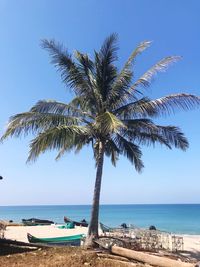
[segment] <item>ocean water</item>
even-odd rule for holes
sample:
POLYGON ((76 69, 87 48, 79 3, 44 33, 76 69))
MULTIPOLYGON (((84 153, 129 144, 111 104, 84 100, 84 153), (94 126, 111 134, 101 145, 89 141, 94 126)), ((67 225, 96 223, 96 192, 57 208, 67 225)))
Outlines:
MULTIPOLYGON (((146 228, 154 224, 158 229, 176 233, 189 234, 200 234, 200 204, 177 204, 171 205, 165 204, 167 205, 100 205, 100 221, 109 226, 118 226, 123 223, 132 224, 137 226, 146 228)), ((84 218, 89 221, 90 216, 91 206, 87 205, 48 205, 44 206, 0 206, 0 219, 11 220, 21 223, 21 219, 27 219, 32 217, 52 220, 57 223, 63 223, 63 217, 66 216, 76 220, 80 220, 84 218)))

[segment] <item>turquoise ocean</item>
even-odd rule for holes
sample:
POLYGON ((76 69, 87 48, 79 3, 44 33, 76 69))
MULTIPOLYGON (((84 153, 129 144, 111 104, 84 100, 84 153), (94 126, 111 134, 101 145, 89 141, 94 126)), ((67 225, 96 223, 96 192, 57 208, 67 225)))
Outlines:
MULTIPOLYGON (((123 223, 133 224, 139 227, 143 227, 147 228, 151 225, 155 225, 158 229, 176 233, 189 234, 200 234, 200 204, 181 204, 167 205, 169 204, 161 205, 133 205, 101 205, 100 210, 100 221, 109 226, 118 226, 123 223)), ((53 220, 56 223, 63 223, 63 217, 66 216, 71 218, 74 220, 80 220, 84 218, 88 221, 90 217, 91 205, 46 205, 44 206, 0 206, 0 219, 11 220, 21 223, 21 219, 36 218, 53 220)))

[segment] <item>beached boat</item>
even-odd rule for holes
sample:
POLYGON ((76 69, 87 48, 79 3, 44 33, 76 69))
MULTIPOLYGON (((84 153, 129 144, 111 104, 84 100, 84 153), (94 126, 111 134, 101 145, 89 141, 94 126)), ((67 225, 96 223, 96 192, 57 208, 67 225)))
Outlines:
POLYGON ((35 218, 31 218, 29 219, 22 219, 22 223, 27 226, 31 226, 42 225, 50 225, 55 223, 53 221, 40 219, 35 218))
POLYGON ((79 226, 88 227, 88 221, 87 223, 85 219, 84 219, 81 221, 80 222, 71 220, 71 219, 65 216, 64 218, 64 222, 67 223, 74 223, 74 225, 79 226))
POLYGON ((85 235, 82 234, 70 236, 57 237, 47 238, 40 238, 33 236, 29 233, 27 233, 27 237, 29 242, 31 243, 44 244, 54 245, 71 246, 80 246, 81 242, 81 239, 83 239, 85 235))

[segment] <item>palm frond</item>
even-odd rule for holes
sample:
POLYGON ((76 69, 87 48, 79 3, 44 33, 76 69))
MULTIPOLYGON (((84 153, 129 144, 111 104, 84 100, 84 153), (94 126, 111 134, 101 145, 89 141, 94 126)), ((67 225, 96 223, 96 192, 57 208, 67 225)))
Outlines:
POLYGON ((189 144, 186 138, 183 133, 182 133, 178 127, 172 126, 157 126, 162 135, 167 141, 169 144, 170 145, 175 147, 176 148, 180 149, 184 151, 189 147, 189 144))
POLYGON ((117 53, 116 53, 118 49, 117 43, 118 39, 118 35, 115 33, 114 33, 107 37, 103 43, 99 52, 99 56, 102 62, 105 62, 106 64, 110 64, 118 59, 117 57, 117 53))
POLYGON ((159 98, 145 103, 141 103, 140 108, 146 110, 152 110, 153 116, 156 115, 156 116, 161 115, 170 115, 171 113, 175 113, 176 110, 183 110, 185 111, 193 109, 199 106, 200 104, 200 97, 194 95, 182 93, 180 94, 174 94, 159 98))
MULTIPOLYGON (((84 109, 78 108, 74 105, 74 101, 71 105, 71 103, 67 104, 59 102, 52 100, 39 100, 30 110, 30 112, 48 113, 52 113, 64 115, 81 117, 87 119, 87 118, 94 119, 91 113, 84 111, 84 109)), ((80 98, 79 97, 80 103, 83 103, 83 100, 80 98)))
POLYGON ((115 140, 120 151, 120 154, 122 154, 128 158, 130 162, 134 165, 135 169, 139 172, 141 172, 142 168, 144 167, 143 163, 141 159, 142 153, 139 147, 132 142, 128 141, 123 137, 121 135, 117 134, 115 140))
POLYGON ((111 86, 117 75, 117 68, 115 67, 113 63, 117 58, 117 53, 118 48, 116 44, 117 42, 117 36, 116 34, 112 34, 105 40, 99 52, 95 52, 95 64, 96 70, 95 81, 96 87, 102 97, 102 101, 105 102, 107 98, 108 93, 111 88, 111 86))
POLYGON ((131 82, 132 76, 132 71, 128 69, 125 69, 121 75, 116 78, 116 80, 109 91, 107 96, 106 103, 107 108, 113 110, 111 109, 116 109, 120 104, 120 106, 126 103, 127 101, 128 100, 133 99, 133 95, 130 93, 129 93, 127 89, 129 88, 131 82))
MULTIPOLYGON (((74 54, 76 59, 78 60, 79 64, 79 70, 83 70, 81 71, 88 76, 90 72, 91 73, 93 74, 94 70, 94 64, 92 60, 90 59, 88 54, 84 54, 77 50, 75 50, 74 54)), ((89 79, 88 80, 89 82, 89 79)))
POLYGON ((129 90, 130 92, 134 92, 135 89, 139 86, 147 87, 150 86, 151 82, 155 75, 159 72, 165 72, 169 66, 181 59, 181 57, 179 56, 170 56, 163 59, 157 63, 153 66, 146 72, 131 86, 129 90))
MULTIPOLYGON (((73 98, 69 103, 69 105, 78 109, 81 109, 82 111, 81 105, 83 101, 83 96, 77 96, 73 98)), ((84 108, 83 109, 84 111, 84 108)))
POLYGON ((80 52, 76 50, 75 52, 75 56, 76 58, 79 62, 79 68, 80 70, 86 78, 88 85, 89 86, 91 91, 91 95, 86 97, 88 104, 89 107, 95 107, 96 110, 100 110, 100 106, 102 105, 102 97, 96 87, 96 81, 95 77, 96 77, 95 69, 95 65, 92 60, 91 61, 89 57, 87 54, 83 54, 80 52))
POLYGON ((143 131, 139 131, 135 132, 135 131, 130 130, 126 132, 126 137, 131 140, 135 140, 133 141, 140 145, 150 146, 154 145, 153 146, 157 143, 158 143, 161 145, 165 145, 167 148, 172 149, 172 147, 162 134, 157 132, 158 131, 151 131, 150 133, 143 131))
POLYGON ((132 65, 135 60, 135 58, 150 46, 151 42, 152 41, 142 41, 131 54, 127 61, 126 62, 120 73, 117 78, 115 84, 114 83, 113 88, 118 87, 120 85, 122 85, 124 81, 128 79, 128 81, 130 81, 133 75, 132 71, 131 70, 132 65), (119 85, 118 84, 119 82, 119 85))
POLYGON ((135 58, 150 46, 152 42, 150 41, 144 41, 140 43, 132 53, 125 64, 123 69, 121 70, 123 71, 125 69, 129 68, 132 63, 134 62, 135 58))
POLYGON ((95 125, 98 131, 103 133, 103 135, 105 135, 118 132, 121 129, 119 128, 124 128, 125 126, 115 115, 109 112, 104 112, 103 114, 99 115, 96 119, 96 123, 95 125))
POLYGON ((106 156, 111 157, 111 161, 114 167, 115 165, 116 167, 116 163, 119 157, 119 155, 120 151, 115 142, 111 139, 107 140, 105 147, 105 152, 106 156))
POLYGON ((127 120, 122 122, 128 127, 126 129, 122 129, 121 131, 121 135, 127 138, 131 141, 133 141, 143 145, 149 145, 153 144, 153 145, 157 142, 166 146, 171 149, 173 145, 176 149, 177 148, 181 149, 185 151, 188 147, 188 142, 184 135, 180 130, 178 127, 170 126, 162 126, 154 124, 151 120, 143 119, 139 119, 135 120, 127 120))
POLYGON ((59 150, 63 148, 70 151, 74 146, 74 140, 75 136, 80 135, 87 134, 87 130, 85 127, 81 126, 76 126, 70 125, 72 126, 59 126, 45 131, 45 132, 41 133, 34 139, 32 141, 30 145, 30 149, 29 156, 27 161, 35 161, 40 154, 45 152, 46 150, 50 150, 54 149, 59 150))
POLYGON ((29 134, 37 134, 41 132, 45 131, 53 127, 55 127, 65 125, 65 126, 70 125, 77 125, 84 121, 81 118, 72 116, 65 116, 60 114, 48 113, 24 112, 26 113, 24 113, 18 114, 10 118, 10 121, 7 127, 7 129, 3 136, 2 137, 2 141, 10 136, 20 137, 23 133, 25 136, 29 134))
POLYGON ((176 110, 184 110, 184 111, 193 109, 199 106, 200 104, 200 97, 194 95, 182 93, 180 94, 175 94, 169 95, 158 99, 152 100, 151 100, 147 98, 143 98, 137 101, 130 103, 119 108, 114 111, 114 113, 122 118, 126 119, 130 118, 145 117, 149 116, 150 117, 155 117, 161 115, 170 115, 171 113, 175 113, 176 110))
POLYGON ((80 133, 78 134, 75 133, 73 139, 73 144, 70 149, 69 144, 64 145, 60 150, 57 156, 56 155, 56 160, 60 159, 65 153, 70 151, 73 148, 75 151, 75 153, 79 152, 83 147, 83 146, 88 145, 91 141, 92 143, 93 137, 92 139, 91 132, 89 131, 87 131, 81 134, 80 133))
POLYGON ((154 124, 151 120, 147 119, 135 119, 133 120, 123 120, 123 122, 126 126, 128 128, 124 129, 121 129, 121 130, 120 134, 124 137, 130 141, 137 142, 137 144, 141 145, 145 145, 150 146, 148 145, 153 145, 157 142, 161 144, 166 146, 171 149, 171 147, 167 139, 160 130, 157 125, 154 124))
POLYGON ((126 130, 132 130, 136 131, 142 129, 142 130, 146 129, 150 130, 155 128, 156 126, 152 121, 152 120, 144 118, 140 118, 142 119, 128 119, 122 120, 123 124, 126 126, 122 131, 126 132, 126 130))
POLYGON ((150 99, 146 97, 144 97, 139 100, 129 103, 125 105, 121 106, 113 111, 114 114, 122 119, 137 118, 145 117, 150 116, 150 117, 153 116, 157 115, 157 111, 154 109, 149 105, 148 104, 150 101, 150 99))
POLYGON ((149 41, 145 41, 140 43, 137 47, 131 54, 121 71, 116 78, 112 86, 112 89, 109 91, 107 99, 107 104, 108 106, 112 105, 112 108, 116 108, 120 104, 125 104, 125 102, 129 99, 135 99, 131 93, 127 90, 129 88, 131 81, 133 77, 132 64, 135 60, 135 58, 150 46, 151 42, 149 41))
POLYGON ((84 94, 89 96, 91 91, 86 80, 84 76, 81 72, 76 64, 73 60, 71 54, 68 53, 66 48, 64 48, 61 44, 57 43, 53 40, 47 41, 49 40, 43 40, 42 43, 42 47, 47 50, 48 50, 52 59, 51 63, 60 71, 62 79, 63 82, 68 85, 74 90, 76 94, 84 94))
POLYGON ((158 72, 162 72, 166 71, 169 66, 174 63, 181 59, 181 57, 177 56, 170 56, 172 57, 167 57, 163 59, 157 63, 152 67, 144 74, 131 86, 130 85, 131 79, 133 75, 131 71, 128 67, 122 70, 124 71, 119 75, 114 84, 112 90, 110 90, 110 94, 108 99, 109 103, 108 105, 112 105, 112 108, 116 109, 120 106, 127 104, 130 100, 135 101, 137 100, 137 95, 141 94, 141 92, 137 89, 139 86, 146 87, 150 86, 151 83, 154 77, 158 72))
POLYGON ((79 71, 81 72, 87 83, 90 88, 91 92, 93 92, 94 88, 94 83, 93 85, 94 77, 94 64, 92 60, 91 60, 87 54, 83 54, 77 50, 75 52, 75 57, 78 61, 79 63, 78 68, 79 66, 79 71))
POLYGON ((74 110, 74 107, 65 103, 60 102, 53 100, 39 100, 30 110, 30 112, 50 113, 54 113, 58 114, 65 115, 69 114, 69 110, 71 109, 74 110))

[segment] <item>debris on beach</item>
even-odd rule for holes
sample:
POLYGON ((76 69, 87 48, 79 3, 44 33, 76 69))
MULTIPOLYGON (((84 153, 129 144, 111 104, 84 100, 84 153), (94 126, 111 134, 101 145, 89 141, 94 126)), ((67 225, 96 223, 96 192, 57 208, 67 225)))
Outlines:
POLYGON ((50 267, 54 266, 63 267, 82 267, 86 266, 95 267, 141 267, 170 267, 195 267, 197 261, 192 260, 182 257, 182 258, 175 254, 173 255, 155 254, 144 252, 140 252, 119 247, 115 246, 112 247, 112 251, 108 251, 99 249, 93 250, 87 250, 80 247, 49 248, 30 249, 26 248, 12 246, 8 247, 3 250, 1 245, 0 254, 0 266, 16 267, 16 261, 18 267, 33 267, 37 266, 44 267, 50 267))
MULTIPOLYGON (((14 263, 18 263, 18 267, 32 266, 49 267, 55 266, 62 267, 79 267, 83 266, 98 267, 148 267, 200 267, 197 256, 195 259, 193 251, 187 251, 183 250, 183 236, 178 236, 156 230, 151 230, 129 227, 113 228, 105 227, 104 231, 100 231, 102 235, 95 242, 97 246, 96 249, 88 250, 81 247, 57 247, 53 248, 51 245, 41 244, 34 244, 25 242, 10 240, 6 238, 0 240, 0 266, 4 266, 15 267, 14 263)), ((58 227, 48 226, 42 226, 40 230, 44 233, 45 227, 49 227, 48 230, 61 231, 56 228, 58 227)), ((26 226, 22 226, 23 229, 27 229, 26 226)), ((7 231, 9 232, 10 228, 8 227, 7 231)), ((33 225, 32 229, 36 229, 33 225)), ((67 231, 75 231, 71 229, 67 231)), ((21 230, 17 227, 15 228, 21 230)))

